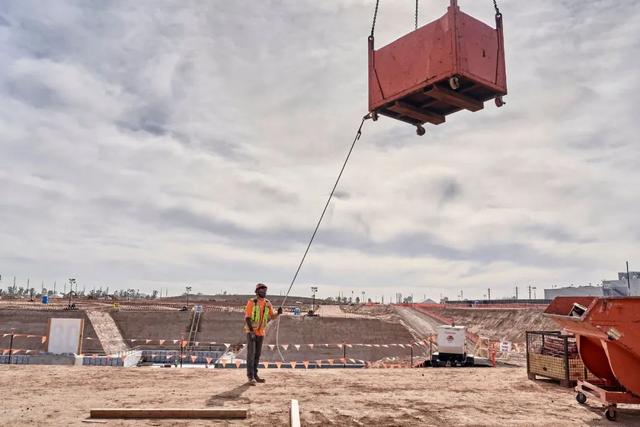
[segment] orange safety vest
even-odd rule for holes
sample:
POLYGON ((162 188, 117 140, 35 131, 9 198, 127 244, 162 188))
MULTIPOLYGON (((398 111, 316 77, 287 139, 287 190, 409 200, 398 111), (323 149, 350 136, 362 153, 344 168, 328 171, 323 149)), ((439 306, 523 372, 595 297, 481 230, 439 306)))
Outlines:
MULTIPOLYGON (((250 317, 253 330, 257 332, 262 329, 266 328, 266 326, 269 320, 269 311, 270 302, 265 298, 264 309, 260 311, 260 306, 257 298, 253 298, 253 309, 250 317)), ((245 333, 249 333, 248 327, 245 324, 245 333)))

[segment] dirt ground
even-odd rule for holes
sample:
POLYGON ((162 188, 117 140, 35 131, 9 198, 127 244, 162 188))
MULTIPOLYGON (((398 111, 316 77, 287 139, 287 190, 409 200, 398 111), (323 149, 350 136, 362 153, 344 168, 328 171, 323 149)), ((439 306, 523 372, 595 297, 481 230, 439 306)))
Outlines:
MULTIPOLYGON (((432 425, 611 425, 602 419, 597 405, 582 407, 576 402, 572 391, 553 384, 529 381, 522 368, 468 368, 360 370, 262 370, 262 376, 268 380, 267 384, 251 387, 244 384, 244 371, 234 369, 194 369, 67 367, 60 366, 0 366, 0 377, 4 392, 0 407, 0 426, 44 425, 85 425, 90 408, 111 407, 174 407, 181 408, 240 407, 249 409, 249 420, 225 422, 199 420, 109 420, 105 425, 150 425, 159 426, 182 425, 287 425, 290 398, 299 399, 303 425, 377 426, 432 425)), ((619 410, 619 426, 640 424, 640 407, 626 407, 619 410)))

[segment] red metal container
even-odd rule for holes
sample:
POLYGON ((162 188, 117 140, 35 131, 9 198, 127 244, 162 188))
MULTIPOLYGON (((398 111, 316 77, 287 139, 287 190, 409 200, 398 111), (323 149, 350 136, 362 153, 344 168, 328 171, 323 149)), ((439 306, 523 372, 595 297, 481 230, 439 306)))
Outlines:
POLYGON ((580 355, 585 367, 602 380, 598 382, 579 381, 577 389, 578 393, 577 400, 581 403, 585 403, 588 395, 607 405, 606 416, 610 419, 615 419, 615 403, 629 403, 640 404, 640 297, 607 298, 585 297, 557 297, 544 312, 553 319, 569 332, 575 334, 580 355))
POLYGON ((495 98, 498 106, 503 105, 502 96, 507 94, 502 21, 502 14, 496 14, 496 29, 460 11, 456 0, 452 0, 447 13, 439 19, 423 26, 382 48, 375 50, 373 37, 369 37, 369 110, 375 119, 379 113, 420 127, 425 123, 439 124, 445 122, 445 116, 463 109, 477 111, 483 108, 483 102, 495 98))

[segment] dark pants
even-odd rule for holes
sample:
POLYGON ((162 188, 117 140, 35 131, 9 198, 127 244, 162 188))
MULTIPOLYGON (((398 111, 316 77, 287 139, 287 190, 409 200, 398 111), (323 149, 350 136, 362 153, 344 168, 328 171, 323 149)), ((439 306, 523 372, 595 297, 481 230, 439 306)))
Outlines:
POLYGON ((252 338, 251 334, 247 334, 247 374, 248 378, 256 378, 258 373, 258 367, 261 354, 261 350, 264 337, 262 336, 257 336, 257 335, 252 338))

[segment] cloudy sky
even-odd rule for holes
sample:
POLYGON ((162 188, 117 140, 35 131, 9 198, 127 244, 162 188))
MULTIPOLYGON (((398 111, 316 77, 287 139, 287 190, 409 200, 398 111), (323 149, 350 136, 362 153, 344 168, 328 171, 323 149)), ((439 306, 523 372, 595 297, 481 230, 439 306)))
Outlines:
MULTIPOLYGON (((287 288, 367 104, 367 40, 373 9, 373 0, 173 1, 50 1, 5 0, 0 3, 0 268, 3 289, 14 279, 48 287, 74 276, 81 285, 180 291, 189 283, 195 292, 250 292, 257 281, 265 281, 276 295, 287 288)), ((387 119, 367 123, 293 293, 307 295, 312 284, 320 288, 320 296, 366 292, 369 298, 413 293, 416 298, 443 296, 481 298, 490 286, 494 297, 514 295, 514 287, 596 283, 624 269, 625 259, 640 270, 640 161, 638 101, 640 97, 640 3, 636 0, 499 1, 504 16, 509 93, 502 110, 488 102, 484 111, 457 113, 419 138, 412 127, 387 119)), ((413 29, 413 1, 382 1, 376 34, 377 45, 385 44, 413 29)), ((489 23, 493 21, 492 1, 459 1, 463 10, 489 23)), ((419 18, 422 24, 445 13, 447 0, 423 2, 419 18)))

